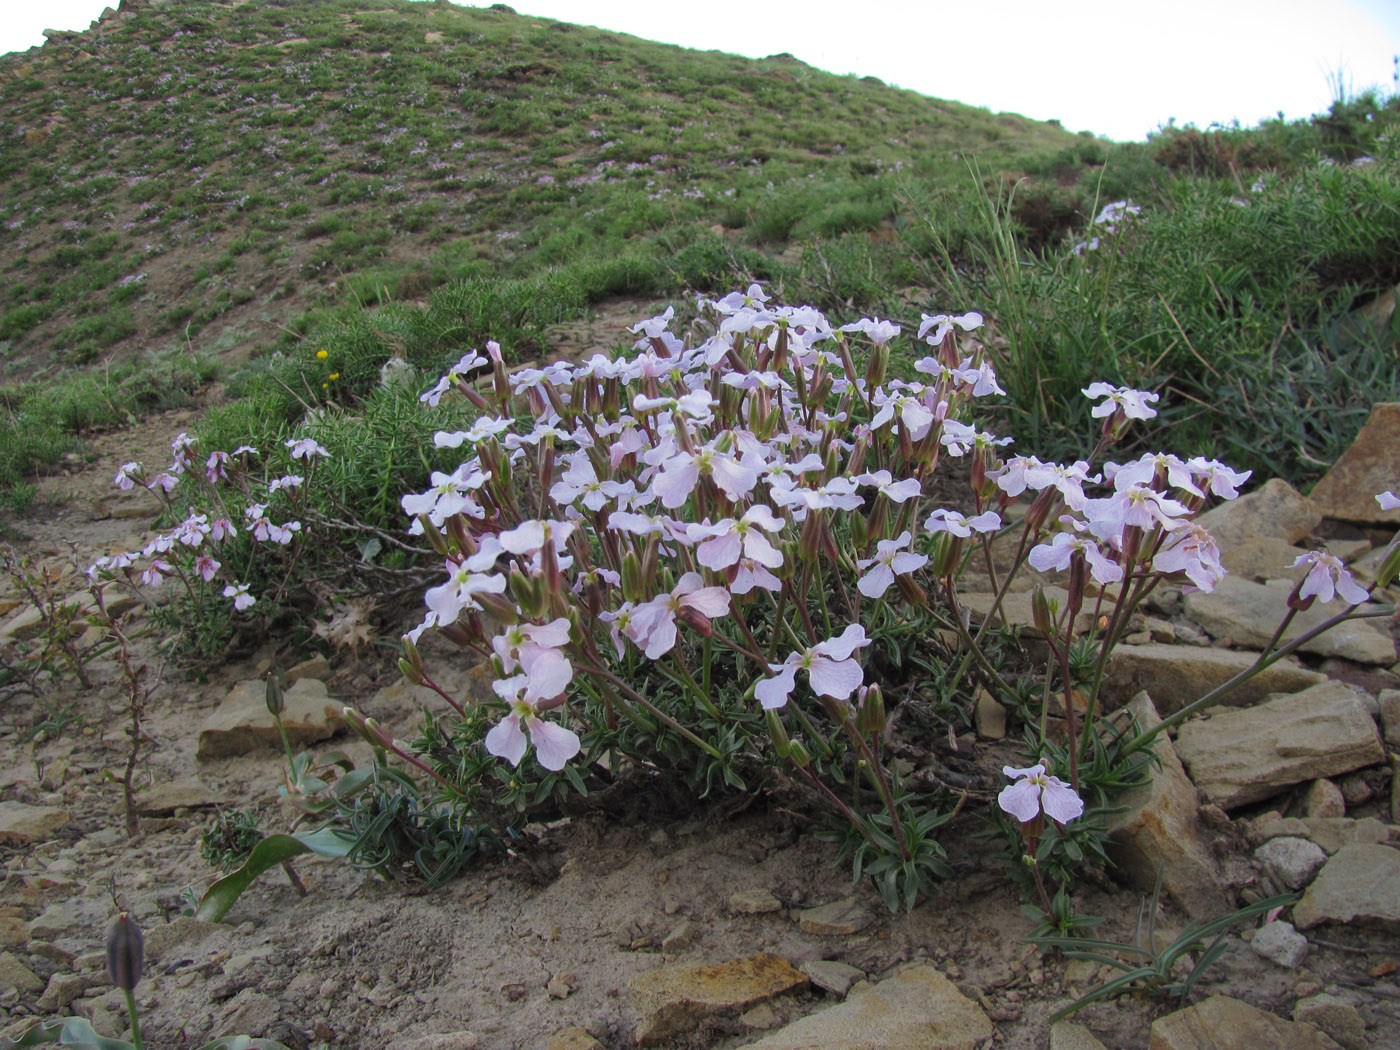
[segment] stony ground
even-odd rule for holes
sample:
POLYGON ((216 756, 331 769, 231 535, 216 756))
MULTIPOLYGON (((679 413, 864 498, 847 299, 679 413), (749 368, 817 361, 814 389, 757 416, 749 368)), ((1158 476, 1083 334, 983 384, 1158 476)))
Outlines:
MULTIPOLYGON (((142 815, 136 836, 127 837, 118 783, 126 748, 116 667, 97 662, 92 688, 0 697, 0 1035, 16 1035, 36 1018, 78 1012, 113 1034, 125 1027, 100 957, 106 923, 124 908, 147 930, 148 972, 139 989, 150 1046, 185 1047, 235 1030, 272 1036, 292 1047, 610 1047, 646 1042, 673 1047, 1111 1047, 1393 1047, 1400 1015, 1400 841, 1391 764, 1400 748, 1400 700, 1392 628, 1382 619, 1272 672, 1265 685, 1178 736, 1153 787, 1126 801, 1118 877, 1089 879, 1075 896, 1079 911, 1104 916, 1103 936, 1132 940, 1146 873, 1163 864, 1168 892, 1159 937, 1285 888, 1308 891, 1297 907, 1228 939, 1225 954, 1186 1003, 1133 995, 1089 1007, 1050 1035, 1049 1014, 1112 976, 1111 967, 1040 954, 1022 941, 1029 926, 973 811, 963 815, 944 838, 956 873, 936 897, 907 914, 890 915, 814 835, 821 821, 776 799, 732 800, 690 811, 664 805, 581 814, 537 832, 511 863, 475 870, 439 890, 383 880, 334 861, 298 860, 305 898, 278 872, 260 879, 219 925, 196 922, 185 913, 215 874, 199 856, 199 840, 216 807, 258 808, 268 831, 289 826, 276 794, 282 765, 269 726, 227 732, 232 705, 275 659, 285 667, 313 654, 265 650, 196 680, 168 669, 153 696, 139 781, 142 815)), ((1145 687, 1164 716, 1236 668, 1286 591, 1264 583, 1293 547, 1325 539, 1363 574, 1387 529, 1335 522, 1280 483, 1270 483, 1216 524, 1237 574, 1217 594, 1158 602, 1113 668, 1111 691, 1123 703, 1145 687)), ((75 543, 79 560, 141 535, 151 522, 143 510, 106 498, 110 475, 141 441, 162 449, 183 421, 170 417, 108 441, 97 461, 51 482, 25 548, 57 571, 75 543)), ((417 699, 392 670, 365 660, 311 661, 300 668, 308 716, 350 702, 406 737, 416 721, 417 699)), ((991 704, 946 760, 975 761, 990 777, 1012 755, 1001 710, 991 704)), ((0 615, 0 639, 22 631, 23 605, 0 615)), ((345 749, 367 763, 367 749, 343 735, 312 747, 345 749)))

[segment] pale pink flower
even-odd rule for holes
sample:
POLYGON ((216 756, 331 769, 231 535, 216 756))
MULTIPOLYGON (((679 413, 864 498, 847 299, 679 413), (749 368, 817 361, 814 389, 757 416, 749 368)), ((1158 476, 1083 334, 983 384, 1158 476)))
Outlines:
POLYGON ((1153 569, 1165 573, 1182 572, 1201 592, 1211 593, 1216 585, 1227 573, 1220 560, 1220 552, 1214 539, 1206 529, 1193 522, 1174 532, 1153 559, 1153 569))
POLYGON ((1021 779, 1003 789, 998 796, 998 804, 1006 812, 1024 825, 1035 820, 1043 813, 1058 824, 1067 823, 1083 815, 1084 804, 1072 787, 1055 777, 1047 775, 1044 764, 1037 764, 1023 769, 1005 766, 1002 772, 1008 777, 1021 779))
POLYGON ((713 525, 692 523, 686 528, 687 538, 693 542, 700 541, 696 551, 696 559, 703 567, 719 570, 733 565, 744 556, 770 569, 780 566, 783 560, 781 552, 774 548, 759 529, 774 533, 782 529, 783 521, 775 516, 765 504, 755 504, 738 520, 726 519, 713 525))
POLYGON ((649 659, 655 660, 673 648, 677 639, 676 620, 678 615, 688 615, 687 610, 708 619, 725 615, 729 612, 730 596, 727 588, 715 586, 704 587, 702 578, 698 573, 688 572, 683 575, 670 593, 660 595, 637 607, 631 617, 631 637, 649 659))
POLYGON ((1393 491, 1387 491, 1374 496, 1382 510, 1387 510, 1400 509, 1400 497, 1397 497, 1393 491))
POLYGON ((934 511, 925 522, 925 529, 931 533, 946 531, 957 537, 969 538, 974 530, 983 533, 994 532, 1001 527, 1001 519, 997 513, 990 511, 971 517, 967 517, 956 511, 941 508, 934 511))
POLYGON ((1114 583, 1122 579, 1123 571, 1120 565, 1104 557, 1095 541, 1069 532, 1061 532, 1056 534, 1051 543, 1038 545, 1029 552, 1028 563, 1039 572, 1060 571, 1068 569, 1074 553, 1081 552, 1089 566, 1092 578, 1102 584, 1114 583))
POLYGON ((578 736, 566 727, 540 718, 537 702, 531 700, 526 676, 520 675, 491 683, 493 690, 509 704, 510 712, 487 733, 484 742, 488 752, 518 766, 530 743, 534 743, 537 761, 547 770, 558 772, 581 750, 581 743, 578 736))
POLYGON ((793 651, 783 663, 770 664, 770 670, 777 674, 758 683, 754 693, 764 709, 782 708, 795 686, 795 675, 798 670, 807 670, 810 685, 814 692, 839 700, 845 700, 863 683, 863 672, 858 661, 851 656, 858 649, 871 644, 861 624, 852 624, 846 628, 842 635, 819 643, 800 652, 793 651))
POLYGON ((1313 551, 1300 555, 1291 565, 1295 568, 1310 565, 1297 593, 1300 600, 1314 596, 1325 604, 1339 596, 1350 604, 1362 604, 1370 598, 1368 592, 1357 583, 1340 559, 1323 551, 1313 551))
POLYGON ((462 609, 474 609, 481 608, 472 596, 480 593, 503 594, 507 585, 506 577, 498 573, 487 574, 472 572, 466 564, 459 564, 447 559, 448 581, 428 590, 425 595, 425 603, 436 615, 438 624, 449 625, 456 622, 462 609))
POLYGON ((200 555, 195 562, 195 569, 205 582, 210 582, 221 567, 221 563, 208 555, 200 555))
POLYGON ((922 318, 917 337, 935 345, 941 343, 946 335, 956 326, 964 331, 971 331, 982 326, 984 322, 983 316, 975 311, 956 316, 944 314, 935 315, 921 314, 922 318))
POLYGON ((283 445, 288 448, 293 459, 307 458, 308 462, 313 455, 329 458, 330 453, 311 437, 304 437, 299 439, 287 439, 283 445))
POLYGON ((140 476, 142 469, 139 463, 132 461, 124 464, 120 467, 114 479, 114 483, 120 490, 130 490, 135 484, 134 478, 140 476))
POLYGON ((233 599, 235 611, 243 611, 255 604, 256 599, 248 593, 249 584, 228 585, 223 589, 222 596, 233 599))
POLYGON ((884 595, 897 576, 913 572, 927 564, 929 559, 926 555, 911 553, 907 549, 912 540, 911 533, 907 530, 895 539, 878 540, 875 558, 858 560, 857 566, 860 571, 870 570, 857 581, 857 590, 867 598, 878 598, 884 595))
POLYGON ((520 623, 507 627, 503 633, 492 639, 492 648, 501 661, 504 672, 509 674, 519 667, 525 671, 526 680, 525 695, 527 700, 551 698, 560 694, 573 678, 573 665, 560 649, 569 642, 569 620, 562 617, 543 625, 520 623))
POLYGON ((1124 387, 1119 387, 1100 381, 1082 390, 1083 394, 1092 400, 1105 398, 1109 399, 1094 407, 1090 415, 1096 418, 1110 416, 1121 409, 1127 419, 1150 419, 1158 413, 1147 403, 1159 401, 1160 395, 1153 392, 1139 391, 1124 387))

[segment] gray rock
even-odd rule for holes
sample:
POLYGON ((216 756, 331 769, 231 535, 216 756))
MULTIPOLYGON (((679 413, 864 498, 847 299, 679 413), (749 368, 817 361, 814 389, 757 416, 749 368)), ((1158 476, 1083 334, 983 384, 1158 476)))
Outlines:
POLYGON ((1304 838, 1288 837, 1273 838, 1255 851, 1255 857, 1288 888, 1295 890, 1303 888, 1327 861, 1327 855, 1320 846, 1304 838))
POLYGON ((733 893, 729 898, 730 909, 737 914, 761 914, 779 911, 783 906, 767 888, 753 888, 733 893))
POLYGON ((89 984, 88 978, 82 975, 74 974, 56 973, 51 976, 45 989, 37 1004, 40 1011, 53 1012, 62 1010, 85 992, 89 984))
POLYGON ((1392 930, 1400 929, 1400 851, 1381 844, 1351 844, 1344 847, 1329 859, 1294 909, 1293 920, 1300 929, 1307 929, 1325 923, 1354 923, 1392 930))
POLYGON ((197 778, 189 777, 157 785, 136 795, 136 805, 138 813, 143 816, 171 816, 177 809, 208 808, 218 805, 223 799, 197 778))
POLYGON ((1301 999, 1295 1004, 1293 1015, 1295 1021, 1311 1024, 1331 1037, 1348 1050, 1366 1050, 1365 1024, 1353 1004, 1335 995, 1323 993, 1301 999))
POLYGON ((1332 781, 1324 778, 1313 782, 1304 799, 1304 813, 1311 818, 1341 818, 1346 816, 1346 803, 1339 787, 1332 781))
POLYGON ((11 952, 0 953, 0 990, 14 989, 23 995, 39 993, 45 989, 45 983, 31 970, 27 964, 11 952))
POLYGON ((803 931, 811 934, 827 936, 851 935, 859 932, 874 921, 874 914, 854 897, 793 913, 803 931))
POLYGON ((1289 923, 1281 920, 1275 920, 1258 929, 1250 942, 1251 949, 1256 953, 1286 968, 1295 969, 1301 965, 1309 949, 1309 941, 1289 923))
MULTIPOLYGON (((282 741, 275 723, 266 706, 264 682, 246 681, 235 686, 216 710, 207 717, 199 733, 197 756, 200 760, 228 757, 265 749, 281 749, 282 741)), ((324 683, 315 679, 302 679, 289 687, 284 694, 285 706, 282 717, 289 741, 293 747, 302 747, 331 738, 343 727, 339 703, 329 696, 324 683)))
MULTIPOLYGON (((1220 883, 1220 872, 1208 848, 1203 844, 1197 823, 1200 802, 1196 790, 1185 774, 1168 737, 1163 733, 1151 745, 1162 763, 1148 784, 1125 792, 1114 803, 1121 811, 1109 817, 1108 829, 1113 841, 1113 857, 1122 872, 1138 887, 1151 891, 1160 867, 1165 890, 1193 916, 1220 914, 1228 905, 1220 883)), ((1126 706, 1143 730, 1152 728, 1161 721, 1147 693, 1141 693, 1126 706)))
POLYGON ((1375 494, 1395 488, 1400 475, 1400 403, 1378 403, 1373 406, 1370 416, 1353 443, 1312 490, 1311 499, 1326 517, 1358 522, 1395 525, 1400 522, 1400 510, 1382 511, 1374 498, 1375 494))
MULTIPOLYGON (((472 1032, 463 1030, 457 1032, 433 1034, 395 1043, 401 1050, 477 1050, 480 1044, 477 1036, 472 1032)), ((588 1044, 582 1043, 565 1044, 565 1046, 582 1050, 588 1044)), ((555 1043, 551 1040, 548 1050, 554 1050, 555 1043)))
POLYGON ((1252 823, 1256 840, 1265 840, 1282 836, 1304 837, 1317 844, 1329 855, 1352 843, 1373 844, 1387 841, 1389 834, 1387 826, 1376 818, 1368 817, 1358 820, 1350 818, 1281 818, 1275 813, 1263 815, 1252 823))
MULTIPOLYGON (((1164 716, 1171 715, 1248 668, 1259 656, 1253 652, 1152 643, 1144 645, 1118 645, 1113 651, 1105 672, 1104 693, 1106 707, 1111 710, 1144 689, 1150 692, 1157 711, 1164 716)), ((1222 698, 1221 703, 1230 706, 1248 706, 1270 694, 1293 692, 1324 682, 1325 675, 1304 668, 1291 658, 1285 658, 1239 686, 1222 698)))
POLYGON ((1209 531, 1222 551, 1262 538, 1277 539, 1293 545, 1308 536, 1323 518, 1319 508, 1281 479, 1272 479, 1248 494, 1213 508, 1198 518, 1197 523, 1209 531))
POLYGON ((1061 1020, 1052 1025, 1049 1034, 1049 1050, 1106 1050, 1103 1043, 1094 1036, 1090 1030, 1082 1025, 1065 1020, 1061 1020))
POLYGON ((1304 550, 1278 538, 1263 537, 1244 541, 1221 551, 1221 562, 1232 575, 1258 580, 1286 578, 1295 582, 1306 573, 1306 567, 1293 568, 1292 564, 1304 550))
POLYGON ((1234 998, 1216 995, 1198 1004, 1157 1019, 1151 1026, 1149 1050, 1260 1050, 1264 1048, 1287 1048, 1291 1050, 1340 1050, 1336 1042, 1310 1025, 1281 1019, 1234 998))
POLYGON ((41 941, 51 941, 88 932, 96 939, 100 940, 103 924, 86 916, 79 900, 60 900, 51 904, 28 923, 28 932, 31 939, 41 941))
POLYGON ((975 729, 979 737, 988 740, 1000 740, 1006 736, 1007 722, 1006 710, 986 689, 978 689, 974 714, 975 729))
POLYGON ((800 969, 809 979, 813 985, 836 996, 844 998, 850 989, 857 981, 864 980, 866 975, 862 970, 838 961, 828 960, 812 960, 801 964, 800 969))
POLYGON ((920 963, 895 976, 853 992, 846 1001, 821 1012, 796 1021, 750 1045, 749 1050, 876 1050, 977 1050, 994 1035, 991 1022, 979 1006, 961 994, 945 976, 930 965, 920 963))
POLYGON ((661 945, 663 952, 670 954, 679 952, 690 946, 695 940, 697 933, 695 925, 689 919, 682 919, 663 939, 661 945))
POLYGON ((147 957, 152 963, 166 964, 175 960, 179 953, 187 951, 192 953, 205 939, 223 929, 219 924, 202 921, 189 916, 179 916, 169 923, 154 925, 144 932, 144 946, 147 957))
POLYGON ((67 810, 48 806, 34 806, 12 801, 0 802, 0 845, 25 845, 50 839, 60 829, 70 823, 71 815, 67 810))
POLYGON ((808 979, 779 956, 769 953, 761 953, 716 965, 694 966, 664 966, 643 972, 630 981, 630 991, 640 1017, 634 1031, 634 1038, 640 1046, 668 1041, 691 1030, 710 1017, 737 1014, 758 1003, 805 986, 808 979))
POLYGON ((1400 689, 1385 689, 1380 691, 1378 698, 1380 713, 1380 718, 1386 744, 1393 748, 1400 749, 1400 689))
MULTIPOLYGON (((1185 597, 1185 614, 1215 639, 1228 639, 1237 647, 1260 649, 1270 641, 1287 611, 1286 601, 1291 585, 1269 586, 1228 575, 1209 593, 1193 593, 1185 597)), ((1389 635, 1364 620, 1349 620, 1336 626, 1304 644, 1301 651, 1325 657, 1337 657, 1364 664, 1393 664, 1396 659, 1394 642, 1389 635)), ((1291 642, 1328 619, 1343 608, 1336 601, 1327 605, 1317 605, 1295 616, 1283 638, 1283 642, 1291 642)))
POLYGON ((1282 788, 1303 781, 1338 774, 1385 761, 1375 725, 1351 688, 1340 682, 1327 682, 1299 693, 1278 695, 1255 707, 1214 711, 1208 718, 1189 721, 1181 727, 1175 748, 1198 788, 1226 810, 1264 799, 1282 788))

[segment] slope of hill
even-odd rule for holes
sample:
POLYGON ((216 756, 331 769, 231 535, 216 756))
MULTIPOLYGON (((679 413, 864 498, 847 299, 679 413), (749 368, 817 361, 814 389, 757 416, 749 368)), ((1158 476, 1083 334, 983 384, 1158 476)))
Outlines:
POLYGON ((9 234, 0 245, 0 330, 10 377, 171 346, 253 354, 308 308, 345 299, 346 283, 363 297, 417 297, 452 276, 513 274, 631 251, 667 232, 684 241, 694 229, 748 227, 751 240, 780 244, 793 235, 879 228, 896 211, 891 174, 967 180, 964 157, 977 153, 992 169, 1077 142, 1060 128, 897 91, 871 79, 829 76, 783 54, 761 61, 685 50, 495 9, 464 9, 445 4, 338 0, 128 4, 84 34, 55 34, 44 47, 0 59, 0 176, 5 188, 0 213, 9 234))

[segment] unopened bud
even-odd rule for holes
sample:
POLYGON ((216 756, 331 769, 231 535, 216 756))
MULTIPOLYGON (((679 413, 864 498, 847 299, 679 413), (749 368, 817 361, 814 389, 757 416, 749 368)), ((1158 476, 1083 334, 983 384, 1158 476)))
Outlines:
POLYGON ((702 636, 708 638, 713 634, 713 627, 710 618, 698 610, 688 606, 683 606, 676 612, 676 618, 689 626, 702 636))
POLYGON ((504 595, 485 593, 476 593, 471 597, 480 605, 485 613, 498 623, 504 626, 510 626, 519 622, 519 609, 504 595))
POLYGON ((950 577, 956 574, 961 561, 963 549, 963 539, 948 532, 939 532, 931 562, 935 576, 942 578, 950 577))
POLYGON ((789 745, 788 758, 793 764, 799 768, 805 769, 812 763, 810 754, 800 740, 792 740, 789 745))
POLYGON ((422 527, 424 535, 435 552, 444 557, 449 555, 450 549, 446 539, 438 528, 429 518, 427 514, 419 514, 418 519, 422 527))
POLYGON ((867 364, 866 375, 867 387, 872 389, 882 384, 885 377, 889 359, 890 351, 888 343, 876 345, 872 350, 870 358, 867 364))
POLYGON ((858 513, 854 513, 849 516, 852 542, 855 549, 863 551, 867 547, 871 530, 863 516, 858 513))
POLYGON ((547 607, 547 598, 542 577, 538 576, 527 576, 517 568, 510 572, 509 581, 510 591, 520 609, 527 618, 536 619, 543 615, 547 607))
POLYGON ((629 551, 623 556, 621 568, 621 584, 624 598, 629 601, 640 602, 647 600, 648 596, 644 591, 643 585, 641 560, 634 551, 629 551))
POLYGON ((1381 563, 1376 575, 1376 587, 1387 587, 1395 580, 1400 571, 1400 543, 1393 540, 1381 563))
POLYGON ((108 975, 114 986, 128 992, 134 991, 141 978, 144 968, 144 938, 142 932, 126 912, 122 912, 114 922, 108 932, 106 946, 106 962, 108 975))
POLYGON ((1049 601, 1042 586, 1038 584, 1032 589, 1032 602, 1033 621, 1037 630, 1048 636, 1053 634, 1054 630, 1053 616, 1049 601))
POLYGON ((781 758, 785 759, 789 757, 791 743, 778 710, 769 708, 765 710, 765 720, 769 737, 773 742, 777 755, 781 758))
POLYGON ((280 669, 275 668, 267 674, 265 686, 265 701, 267 709, 275 718, 281 715, 285 709, 284 688, 284 678, 280 669))
POLYGON ((1082 606, 1089 574, 1089 566, 1083 550, 1076 550, 1072 553, 1069 567, 1067 607, 1069 614, 1069 631, 1073 631, 1073 624, 1082 606))
POLYGON ((1304 580, 1299 580, 1289 595, 1286 603, 1289 608, 1298 612, 1303 612, 1309 609, 1315 603, 1317 595, 1313 594, 1303 598, 1300 593, 1304 580))
POLYGON ((881 689, 877 684, 862 688, 858 693, 858 703, 856 713, 856 730, 866 736, 882 733, 886 724, 886 713, 881 689))
POLYGON ((896 574, 895 579, 895 585, 902 598, 909 604, 917 608, 927 609, 929 605, 928 593, 909 574, 896 574))

